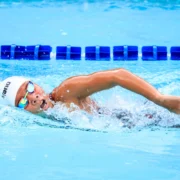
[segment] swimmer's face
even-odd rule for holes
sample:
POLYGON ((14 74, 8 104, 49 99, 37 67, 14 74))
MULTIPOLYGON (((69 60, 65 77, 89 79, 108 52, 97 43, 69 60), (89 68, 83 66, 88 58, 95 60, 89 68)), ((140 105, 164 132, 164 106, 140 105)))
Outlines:
MULTIPOLYGON (((43 111, 46 111, 48 108, 53 106, 50 100, 48 95, 46 94, 45 93, 43 89, 39 86, 38 85, 33 83, 34 85, 34 92, 32 93, 28 93, 27 97, 28 103, 25 107, 24 109, 30 112, 35 113, 39 113, 43 111)), ((27 86, 29 82, 28 80, 27 82, 23 83, 23 84, 19 89, 16 96, 16 100, 15 103, 17 107, 20 101, 25 95, 27 91, 27 86)))

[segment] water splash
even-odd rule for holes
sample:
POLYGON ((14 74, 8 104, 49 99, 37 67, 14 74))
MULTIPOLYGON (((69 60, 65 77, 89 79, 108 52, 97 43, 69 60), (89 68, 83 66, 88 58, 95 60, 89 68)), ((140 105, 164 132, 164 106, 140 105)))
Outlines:
POLYGON ((28 112, 19 109, 6 106, 0 106, 0 127, 21 127, 36 128, 40 127, 57 128, 76 129, 90 131, 121 131, 125 129, 138 129, 156 127, 180 127, 180 119, 178 115, 171 113, 165 109, 162 108, 149 101, 136 101, 133 99, 126 101, 122 98, 116 95, 112 95, 112 97, 106 103, 106 108, 103 108, 104 113, 100 114, 96 113, 91 115, 77 108, 76 111, 69 112, 69 109, 57 103, 53 109, 49 109, 46 114, 42 116, 34 115, 28 112))

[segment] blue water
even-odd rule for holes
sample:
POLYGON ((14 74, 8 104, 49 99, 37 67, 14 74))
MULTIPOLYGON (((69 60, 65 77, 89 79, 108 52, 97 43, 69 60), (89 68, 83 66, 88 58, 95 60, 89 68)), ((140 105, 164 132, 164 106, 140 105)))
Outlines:
MULTIPOLYGON (((145 104, 146 99, 119 87, 93 95, 100 105, 113 109, 122 108, 129 111, 134 115, 131 120, 136 126, 132 128, 123 128, 121 122, 109 116, 92 116, 80 111, 68 113, 66 108, 56 106, 60 111, 55 110, 47 111, 59 119, 68 118, 68 122, 54 121, 40 117, 18 109, 0 105, 0 180, 25 179, 29 180, 80 179, 99 179, 155 179, 180 180, 180 130, 171 126, 180 126, 180 120, 179 116, 171 113, 164 109, 149 102, 145 104), (143 112, 155 113, 163 118, 158 123, 156 118, 148 119, 143 116, 143 112)), ((52 45, 54 53, 56 45, 78 45, 82 47, 89 45, 136 45, 140 47, 144 45, 164 45, 168 47, 179 44, 180 34, 178 33, 180 29, 180 1, 149 1, 124 1, 25 1, 20 3, 16 1, 0 1, 0 8, 0 44, 16 44, 20 45, 43 44, 52 45)), ((144 62, 140 59, 136 62, 91 62, 83 60, 79 62, 71 61, 57 61, 53 59, 49 61, 0 61, 0 81, 12 75, 22 75, 30 78, 49 92, 70 76, 86 74, 105 69, 123 67, 142 77, 153 85, 161 92, 165 94, 180 95, 180 71, 180 62, 176 61, 150 62, 144 62)))

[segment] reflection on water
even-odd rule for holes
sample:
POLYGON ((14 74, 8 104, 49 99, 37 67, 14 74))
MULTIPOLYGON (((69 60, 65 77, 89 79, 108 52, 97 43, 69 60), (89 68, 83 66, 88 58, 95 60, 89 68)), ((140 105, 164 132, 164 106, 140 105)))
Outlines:
POLYGON ((110 10, 111 9, 121 8, 123 6, 129 7, 133 9, 146 10, 146 9, 156 7, 164 9, 179 9, 180 7, 180 0, 142 0, 144 1, 138 0, 117 0, 113 1, 99 0, 60 0, 62 1, 56 0, 24 0, 20 2, 17 0, 2 0, 0 3, 0 8, 7 7, 19 7, 23 6, 42 7, 56 7, 63 6, 68 4, 72 4, 83 5, 88 6, 88 4, 100 4, 107 5, 106 11, 110 10))

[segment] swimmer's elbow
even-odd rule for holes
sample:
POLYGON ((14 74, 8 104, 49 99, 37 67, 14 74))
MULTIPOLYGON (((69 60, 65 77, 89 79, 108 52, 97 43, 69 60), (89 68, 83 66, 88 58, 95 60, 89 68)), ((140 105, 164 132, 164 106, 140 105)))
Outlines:
POLYGON ((119 85, 119 83, 125 81, 126 80, 128 71, 126 69, 120 68, 115 70, 114 70, 113 74, 111 78, 113 86, 119 85))

